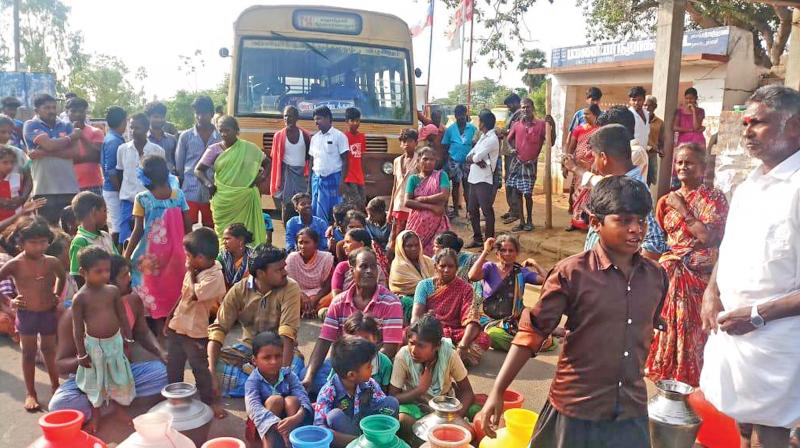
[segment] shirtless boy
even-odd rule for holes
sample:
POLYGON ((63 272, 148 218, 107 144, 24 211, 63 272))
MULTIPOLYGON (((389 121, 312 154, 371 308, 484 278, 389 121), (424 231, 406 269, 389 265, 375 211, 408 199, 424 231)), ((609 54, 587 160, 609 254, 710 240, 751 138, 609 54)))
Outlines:
POLYGON ((35 363, 38 350, 41 350, 49 376, 52 390, 55 391, 59 385, 59 379, 55 361, 56 335, 57 326, 56 307, 65 284, 66 274, 64 267, 56 257, 44 255, 54 236, 49 227, 47 221, 40 217, 28 217, 20 222, 14 234, 22 252, 0 268, 0 280, 13 278, 18 295, 12 302, 17 309, 16 326, 21 340, 23 372, 26 388, 25 409, 30 412, 40 411, 40 406, 35 388, 35 363), (41 343, 37 344, 37 336, 41 336, 41 343))
MULTIPOLYGON (((132 342, 132 334, 119 290, 116 286, 109 285, 111 266, 111 255, 103 249, 96 247, 88 247, 79 252, 80 274, 85 280, 85 284, 74 297, 72 306, 73 314, 73 330, 78 359, 80 363, 76 376, 76 384, 87 396, 92 405, 96 409, 111 401, 115 402, 114 410, 118 417, 130 425, 132 420, 123 407, 127 407, 135 397, 135 384, 128 359, 125 353, 125 347, 132 342)), ((97 432, 101 412, 93 412, 89 427, 90 432, 97 432)))

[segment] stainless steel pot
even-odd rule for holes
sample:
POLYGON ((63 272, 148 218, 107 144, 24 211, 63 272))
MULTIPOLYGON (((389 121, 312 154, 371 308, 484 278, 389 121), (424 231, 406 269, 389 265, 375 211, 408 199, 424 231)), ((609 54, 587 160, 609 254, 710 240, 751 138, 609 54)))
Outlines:
POLYGON ((210 423, 213 418, 213 411, 211 407, 196 398, 197 389, 194 384, 183 382, 178 382, 167 385, 163 388, 160 394, 167 399, 152 407, 148 412, 154 412, 158 411, 165 412, 173 416, 172 428, 188 436, 198 447, 206 440, 210 427, 210 423))
POLYGON ((429 441, 428 436, 431 430, 436 426, 442 424, 451 424, 460 426, 466 429, 474 436, 471 425, 462 417, 457 413, 462 409, 462 405, 456 397, 439 396, 431 399, 428 403, 433 412, 421 418, 413 425, 412 430, 416 437, 425 442, 429 441))
POLYGON ((649 427, 652 448, 690 448, 694 445, 696 436, 702 421, 688 404, 687 399, 694 389, 687 384, 673 380, 663 380, 656 383, 657 394, 648 401, 649 427))

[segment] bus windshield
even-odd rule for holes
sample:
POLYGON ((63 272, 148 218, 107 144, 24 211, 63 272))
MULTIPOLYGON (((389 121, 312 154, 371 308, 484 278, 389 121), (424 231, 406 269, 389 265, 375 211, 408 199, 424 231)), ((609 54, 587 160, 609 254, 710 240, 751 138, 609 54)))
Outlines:
POLYGON ((408 52, 402 49, 361 45, 350 43, 339 43, 290 40, 281 37, 273 38, 244 38, 240 46, 238 90, 236 94, 236 116, 282 116, 283 110, 288 104, 298 107, 301 118, 311 119, 314 108, 325 105, 329 107, 336 118, 343 118, 347 107, 360 108, 362 121, 412 124, 412 106, 410 94, 408 52))

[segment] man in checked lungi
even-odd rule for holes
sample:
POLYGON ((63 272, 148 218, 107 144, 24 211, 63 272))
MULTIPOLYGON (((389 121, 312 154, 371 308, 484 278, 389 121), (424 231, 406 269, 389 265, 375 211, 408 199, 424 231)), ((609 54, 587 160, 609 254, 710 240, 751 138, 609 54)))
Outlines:
MULTIPOLYGON (((508 197, 512 200, 511 206, 511 217, 504 222, 513 222, 513 218, 519 219, 520 223, 512 228, 512 232, 529 231, 534 230, 532 218, 533 201, 532 197, 533 189, 536 179, 538 157, 545 139, 546 127, 546 120, 553 121, 549 116, 544 120, 534 119, 534 104, 530 98, 524 98, 521 104, 522 119, 513 124, 507 139, 513 148, 506 181, 506 188, 512 190, 508 197), (523 195, 525 199, 525 211, 522 207, 523 195), (527 221, 525 212, 527 210, 527 221)), ((551 123, 552 142, 555 138, 554 123, 551 123)))

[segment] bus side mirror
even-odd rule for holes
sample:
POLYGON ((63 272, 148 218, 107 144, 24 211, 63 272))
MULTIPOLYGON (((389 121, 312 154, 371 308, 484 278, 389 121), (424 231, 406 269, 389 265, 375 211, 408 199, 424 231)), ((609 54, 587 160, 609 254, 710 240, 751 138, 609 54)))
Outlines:
POLYGON ((416 78, 421 78, 422 76, 422 70, 420 68, 416 68, 414 71, 416 78))
POLYGON ((230 56, 230 52, 229 52, 228 48, 224 47, 219 49, 219 56, 223 58, 226 58, 230 56))

